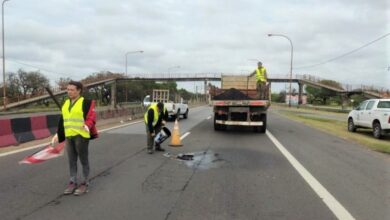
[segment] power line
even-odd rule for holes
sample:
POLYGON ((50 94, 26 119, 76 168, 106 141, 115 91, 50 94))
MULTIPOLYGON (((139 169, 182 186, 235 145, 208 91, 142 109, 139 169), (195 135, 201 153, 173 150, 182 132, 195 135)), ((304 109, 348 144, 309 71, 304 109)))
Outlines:
MULTIPOLYGON (((67 75, 67 74, 56 72, 55 72, 51 70, 46 69, 38 66, 33 65, 18 61, 9 59, 6 60, 9 62, 10 62, 22 65, 31 67, 37 69, 39 70, 37 71, 41 71, 41 70, 45 72, 56 74, 59 74, 63 76, 67 75)), ((1 60, 3 58, 1 57, 0 57, 1 60)))
POLYGON ((36 66, 29 64, 13 60, 6 59, 10 62, 11 62, 26 66, 27 66, 38 69, 38 70, 42 70, 46 72, 57 74, 59 73, 53 72, 55 71, 47 70, 47 69, 36 66))
POLYGON ((390 34, 390 33, 388 33, 368 43, 364 44, 364 45, 346 53, 328 60, 318 63, 310 65, 303 66, 293 68, 295 69, 300 69, 313 67, 325 64, 342 58, 358 51, 380 40, 389 36, 390 34))

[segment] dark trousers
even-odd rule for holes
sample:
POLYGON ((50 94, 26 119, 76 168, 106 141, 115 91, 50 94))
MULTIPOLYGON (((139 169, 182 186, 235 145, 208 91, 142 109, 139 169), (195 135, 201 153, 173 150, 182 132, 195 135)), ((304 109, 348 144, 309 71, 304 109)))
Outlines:
POLYGON ((78 165, 77 162, 79 158, 82 166, 83 176, 83 182, 88 182, 89 175, 90 169, 89 164, 88 153, 89 139, 83 137, 79 135, 72 137, 67 137, 66 140, 66 148, 68 156, 69 165, 70 173, 70 181, 77 183, 77 169, 78 165))
POLYGON ((258 98, 264 100, 268 100, 269 98, 269 88, 266 84, 266 82, 258 82, 257 84, 258 98))
MULTIPOLYGON (((150 132, 147 124, 145 124, 146 128, 147 142, 147 148, 148 150, 152 150, 154 146, 155 140, 154 142, 154 137, 151 136, 151 132, 150 132)), ((158 126, 154 128, 155 135, 157 135, 161 130, 161 126, 158 126)))

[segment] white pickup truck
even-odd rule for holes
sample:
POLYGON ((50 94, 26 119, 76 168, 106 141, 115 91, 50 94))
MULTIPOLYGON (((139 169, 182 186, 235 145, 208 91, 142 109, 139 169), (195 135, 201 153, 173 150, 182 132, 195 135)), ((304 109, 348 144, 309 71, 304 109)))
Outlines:
POLYGON ((146 96, 143 101, 143 106, 146 107, 153 103, 162 102, 164 103, 164 106, 167 110, 170 119, 180 119, 180 116, 183 116, 184 120, 188 118, 189 110, 188 106, 181 97, 180 102, 177 102, 169 101, 169 92, 166 91, 168 90, 153 90, 153 98, 149 95, 146 96))
POLYGON ((373 129, 373 136, 376 138, 380 138, 387 133, 390 133, 390 99, 371 99, 363 102, 355 109, 350 112, 348 116, 348 130, 351 132, 355 132, 357 128, 369 128, 373 129))

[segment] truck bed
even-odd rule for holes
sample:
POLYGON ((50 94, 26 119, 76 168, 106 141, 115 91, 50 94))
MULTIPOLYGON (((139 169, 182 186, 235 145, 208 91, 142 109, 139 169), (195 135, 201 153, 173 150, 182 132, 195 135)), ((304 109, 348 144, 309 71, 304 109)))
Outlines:
POLYGON ((232 88, 227 90, 225 89, 218 89, 214 91, 211 91, 212 105, 217 106, 259 106, 268 107, 270 103, 269 100, 262 100, 258 98, 258 95, 257 90, 250 90, 244 89, 238 90, 234 88, 232 88))
POLYGON ((264 107, 268 108, 270 104, 271 103, 267 100, 213 100, 212 103, 213 106, 257 106, 264 107))
MULTIPOLYGON (((256 88, 256 81, 254 77, 242 76, 222 76, 222 88, 220 89, 213 86, 210 92, 214 114, 214 130, 223 130, 227 129, 227 126, 247 126, 252 127, 255 132, 265 133, 266 129, 267 119, 266 113, 271 101, 267 99, 262 100, 258 97, 261 97, 256 88)), ((268 92, 264 97, 269 97, 268 92)))

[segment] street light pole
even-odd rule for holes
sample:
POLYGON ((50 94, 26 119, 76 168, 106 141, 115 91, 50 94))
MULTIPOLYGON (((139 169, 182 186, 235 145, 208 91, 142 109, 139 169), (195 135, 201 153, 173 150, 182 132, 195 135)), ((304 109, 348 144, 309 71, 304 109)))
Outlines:
MULTIPOLYGON (((280 34, 268 34, 268 37, 277 36, 287 38, 285 39, 289 40, 291 47, 291 53, 290 68, 289 91, 289 107, 291 107, 291 100, 292 90, 291 86, 292 82, 292 77, 293 61, 293 44, 290 38, 284 35, 280 34)), ((298 102, 299 104, 299 99, 298 102)))
POLYGON ((126 77, 128 76, 128 72, 127 70, 128 64, 127 60, 128 62, 127 58, 129 54, 137 53, 141 53, 145 52, 142 50, 138 50, 140 51, 130 51, 125 54, 125 69, 126 77))
POLYGON ((3 63, 2 61, 3 77, 3 101, 4 109, 5 111, 7 107, 6 104, 7 100, 6 95, 6 85, 5 68, 5 53, 4 44, 5 46, 4 39, 4 6, 5 2, 10 1, 8 0, 3 0, 2 5, 2 55, 3 63))

